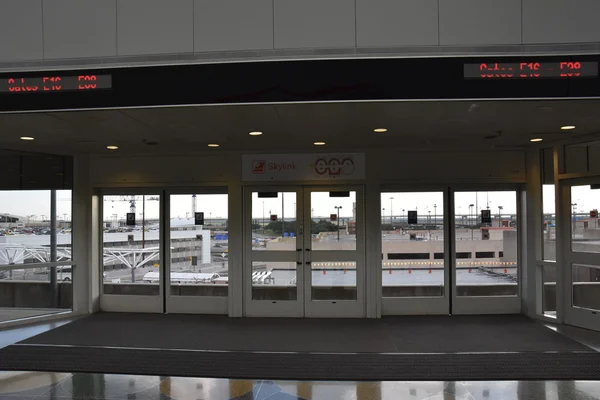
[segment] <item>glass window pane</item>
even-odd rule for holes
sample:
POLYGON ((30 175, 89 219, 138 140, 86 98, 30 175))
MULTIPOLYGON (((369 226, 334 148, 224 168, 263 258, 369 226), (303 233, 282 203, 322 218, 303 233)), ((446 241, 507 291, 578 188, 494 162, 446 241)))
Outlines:
POLYGON ((542 295, 543 303, 543 314, 550 317, 556 317, 556 275, 557 269, 555 265, 545 265, 542 267, 542 271, 543 291, 542 295))
POLYGON ((356 207, 356 191, 350 191, 348 192, 311 192, 311 225, 310 229, 312 237, 312 250, 319 250, 323 251, 332 250, 356 250, 356 234, 357 230, 356 207))
POLYGON ((104 282, 103 289, 103 294, 128 295, 158 295, 160 282, 160 223, 159 219, 160 203, 160 195, 123 195, 103 196, 103 261, 104 269, 103 278, 104 282))
POLYGON ((556 215, 555 192, 555 184, 546 184, 542 186, 543 217, 542 221, 543 225, 543 241, 542 239, 543 257, 544 260, 556 261, 556 215))
POLYGON ((456 273, 456 284, 457 296, 502 296, 518 294, 518 243, 517 226, 518 220, 516 191, 492 191, 488 192, 455 192, 455 203, 456 273), (489 218, 483 218, 483 214, 488 214, 489 218))
POLYGON ((444 296, 444 237, 443 192, 381 193, 382 215, 381 227, 382 233, 382 249, 383 255, 382 270, 383 297, 407 297, 444 296))
POLYGON ((267 262, 257 261, 252 263, 252 300, 272 300, 276 301, 293 300, 297 300, 297 271, 295 262, 267 262))
POLYGON ((356 286, 357 282, 356 266, 356 262, 330 262, 311 262, 312 272, 312 285, 311 296, 312 300, 356 300, 357 296, 357 290, 356 286))
POLYGON ((296 251, 297 223, 296 225, 297 201, 296 192, 252 192, 252 250, 289 251, 296 251))
POLYGON ((594 310, 600 310, 600 266, 572 265, 572 267, 572 282, 573 296, 572 303, 574 307, 579 307, 594 310))
POLYGON ((170 196, 170 205, 171 279, 170 294, 174 296, 228 296, 228 227, 227 219, 228 211, 228 194, 178 194, 170 196), (197 225, 194 212, 203 213, 203 225, 197 225))
POLYGON ((577 252, 589 252, 596 253, 600 252, 600 231, 598 223, 597 210, 600 204, 600 189, 594 189, 589 185, 584 185, 580 186, 571 186, 571 220, 572 242, 572 251, 577 252))

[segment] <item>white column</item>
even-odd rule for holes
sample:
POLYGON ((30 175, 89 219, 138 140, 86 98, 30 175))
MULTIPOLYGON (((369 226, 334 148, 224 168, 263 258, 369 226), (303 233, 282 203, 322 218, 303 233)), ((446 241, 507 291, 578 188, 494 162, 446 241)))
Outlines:
POLYGON ((73 215, 72 246, 73 261, 77 264, 74 274, 73 294, 74 312, 78 314, 88 314, 98 310, 100 283, 98 248, 99 242, 99 199, 93 197, 92 188, 90 180, 90 157, 86 155, 74 157, 74 174, 72 198, 73 215))

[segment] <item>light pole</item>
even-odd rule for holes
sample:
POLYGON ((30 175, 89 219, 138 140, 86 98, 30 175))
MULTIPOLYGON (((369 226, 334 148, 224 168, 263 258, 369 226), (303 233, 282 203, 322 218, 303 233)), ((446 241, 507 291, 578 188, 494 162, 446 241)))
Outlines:
POLYGON ((434 204, 434 225, 438 224, 437 223, 437 204, 434 204))
POLYGON ((385 208, 382 208, 382 224, 386 223, 385 222, 385 208))
POLYGON ((472 240, 474 240, 474 231, 473 233, 474 227, 474 222, 472 216, 472 210, 474 206, 475 205, 471 204, 469 206, 469 219, 471 219, 471 226, 472 236, 472 240))
POLYGON ((265 225, 265 210, 264 201, 262 201, 262 231, 264 235, 265 225))
POLYGON ((402 218, 406 221, 405 217, 404 219, 405 215, 405 209, 402 209, 402 218))
POLYGON ((340 231, 339 226, 340 228, 340 223, 339 210, 342 209, 342 206, 337 206, 333 207, 337 210, 337 239, 339 243, 340 237, 340 231))
POLYGON ((393 203, 394 197, 391 197, 389 198, 390 202, 390 224, 393 229, 393 203))
POLYGON ((499 213, 498 215, 499 223, 499 227, 501 227, 502 222, 501 220, 502 216, 501 218, 501 213, 503 209, 503 206, 498 206, 499 213))

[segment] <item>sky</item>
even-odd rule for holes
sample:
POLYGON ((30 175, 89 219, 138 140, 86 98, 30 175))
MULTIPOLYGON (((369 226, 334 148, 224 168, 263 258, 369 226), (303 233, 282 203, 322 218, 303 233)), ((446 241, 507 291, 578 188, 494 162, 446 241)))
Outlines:
MULTIPOLYGON (((389 216, 392 209, 394 216, 405 216, 408 210, 417 210, 420 215, 427 215, 429 210, 432 215, 443 215, 443 192, 387 192, 381 194, 382 216, 389 216)), ((39 220, 43 217, 49 220, 50 212, 50 191, 0 191, 0 213, 8 213, 39 220)), ((493 216, 498 214, 498 205, 503 207, 502 214, 514 214, 516 210, 516 195, 514 191, 457 192, 455 197, 456 213, 464 215, 475 212, 486 208, 488 204, 493 216)), ((313 216, 328 216, 337 212, 335 206, 342 206, 339 212, 341 219, 353 216, 353 205, 356 201, 356 192, 350 192, 350 197, 329 197, 329 192, 311 192, 311 202, 310 209, 313 216)), ((205 219, 216 218, 227 218, 228 213, 227 194, 204 194, 197 196, 197 211, 205 212, 205 219)), ((574 208, 577 213, 586 213, 593 209, 600 209, 600 190, 591 190, 589 185, 572 187, 572 204, 577 204, 574 208)), ((277 198, 258 198, 257 193, 252 194, 252 216, 256 219, 263 219, 263 201, 265 219, 271 214, 282 215, 281 193, 277 198)), ((104 203, 105 220, 111 220, 116 213, 119 219, 124 219, 129 209, 129 202, 120 200, 120 196, 109 196, 104 203)), ((171 215, 175 218, 191 217, 192 205, 192 195, 171 195, 171 215)), ((71 219, 71 190, 59 190, 57 194, 58 220, 71 219)), ((286 218, 296 216, 298 199, 295 192, 286 192, 283 196, 283 206, 286 218)), ((544 213, 554 213, 554 185, 543 185, 543 205, 544 213)), ((146 218, 157 218, 159 213, 159 202, 151 199, 157 196, 146 196, 146 218)), ((141 196, 137 196, 137 218, 141 218, 142 207, 141 196)))

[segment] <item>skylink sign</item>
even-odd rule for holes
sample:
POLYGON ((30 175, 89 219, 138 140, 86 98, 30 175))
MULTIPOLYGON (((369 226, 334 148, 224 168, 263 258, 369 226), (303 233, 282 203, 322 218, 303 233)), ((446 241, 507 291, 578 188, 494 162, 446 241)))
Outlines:
POLYGON ((337 153, 335 154, 271 154, 243 155, 242 162, 242 180, 247 181, 306 181, 325 180, 329 181, 342 180, 365 180, 365 158, 363 153, 337 153))

